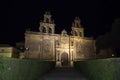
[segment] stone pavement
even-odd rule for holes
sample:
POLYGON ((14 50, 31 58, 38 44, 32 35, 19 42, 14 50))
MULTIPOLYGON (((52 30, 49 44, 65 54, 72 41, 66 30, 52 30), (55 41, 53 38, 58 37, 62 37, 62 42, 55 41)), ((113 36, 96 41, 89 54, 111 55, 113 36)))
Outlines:
POLYGON ((73 68, 55 68, 55 69, 51 71, 47 74, 40 78, 39 80, 89 80, 83 76, 79 73, 73 68))

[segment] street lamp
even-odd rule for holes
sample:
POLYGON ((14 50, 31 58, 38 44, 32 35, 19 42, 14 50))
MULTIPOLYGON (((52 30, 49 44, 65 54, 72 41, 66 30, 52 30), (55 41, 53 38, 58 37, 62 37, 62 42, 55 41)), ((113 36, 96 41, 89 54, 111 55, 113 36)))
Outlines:
POLYGON ((28 58, 29 57, 28 52, 29 48, 27 48, 29 47, 25 48, 26 53, 25 58, 28 58))

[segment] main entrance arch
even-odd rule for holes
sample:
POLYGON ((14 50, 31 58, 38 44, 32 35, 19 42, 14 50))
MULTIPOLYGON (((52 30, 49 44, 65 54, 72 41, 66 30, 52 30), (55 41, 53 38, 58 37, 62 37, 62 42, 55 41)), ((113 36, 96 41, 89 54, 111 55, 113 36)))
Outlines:
POLYGON ((68 58, 68 54, 65 52, 61 54, 61 65, 64 66, 68 66, 68 61, 69 63, 68 58))

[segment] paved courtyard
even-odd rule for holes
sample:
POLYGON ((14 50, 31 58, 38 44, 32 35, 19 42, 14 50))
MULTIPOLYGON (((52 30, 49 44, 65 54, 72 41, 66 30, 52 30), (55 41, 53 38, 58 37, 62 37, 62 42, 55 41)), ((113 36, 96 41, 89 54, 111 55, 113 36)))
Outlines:
POLYGON ((74 68, 57 68, 51 71, 47 74, 41 77, 39 80, 89 80, 75 70, 74 68))

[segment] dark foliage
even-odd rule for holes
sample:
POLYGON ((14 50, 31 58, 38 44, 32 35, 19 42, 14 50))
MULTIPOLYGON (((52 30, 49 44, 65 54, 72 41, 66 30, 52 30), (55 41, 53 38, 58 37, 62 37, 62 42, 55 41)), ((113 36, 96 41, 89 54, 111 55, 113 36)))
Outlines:
POLYGON ((120 75, 119 77, 120 71, 120 58, 110 58, 106 59, 102 59, 94 60, 84 61, 80 61, 74 62, 74 65, 77 70, 82 74, 84 74, 87 78, 88 76, 89 80, 120 80, 120 75))
POLYGON ((109 48, 113 49, 115 52, 117 47, 117 52, 116 52, 118 56, 120 54, 118 50, 120 50, 120 18, 118 19, 116 19, 112 25, 112 31, 111 32, 106 34, 102 36, 99 36, 96 40, 96 45, 97 53, 99 53, 99 50, 109 48))

